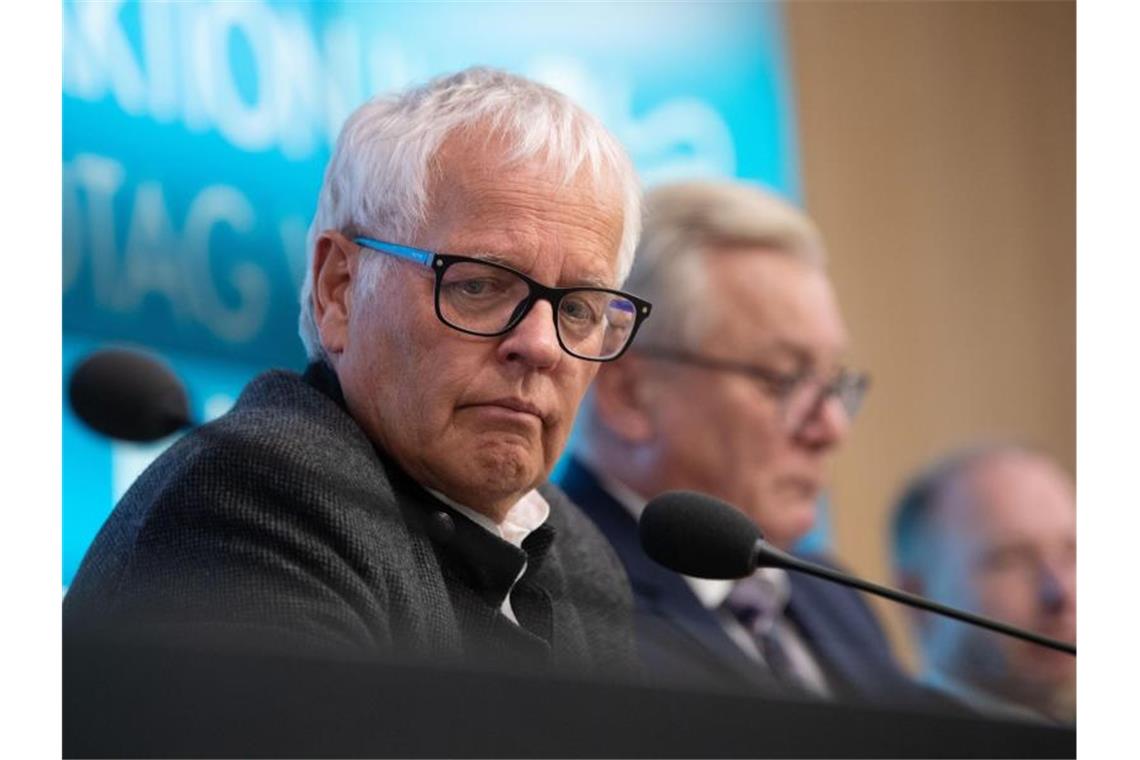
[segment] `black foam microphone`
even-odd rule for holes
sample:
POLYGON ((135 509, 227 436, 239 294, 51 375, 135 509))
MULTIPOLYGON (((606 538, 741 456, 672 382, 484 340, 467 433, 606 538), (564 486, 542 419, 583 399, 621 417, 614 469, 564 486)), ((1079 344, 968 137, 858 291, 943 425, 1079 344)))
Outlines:
POLYGON ((122 348, 112 348, 98 351, 85 358, 73 371, 69 382, 68 395, 73 410, 82 421, 99 433, 113 438, 136 442, 151 442, 163 438, 192 423, 186 390, 180 380, 164 363, 146 353, 122 348))
POLYGON ((877 584, 801 559, 768 544, 755 524, 739 510, 713 496, 693 491, 671 491, 657 496, 648 503, 639 520, 639 530, 642 547, 653 560, 677 572, 694 577, 732 579, 747 577, 759 567, 777 567, 808 574, 1044 646, 1075 655, 1076 645, 1046 637, 982 616, 937 603, 919 596, 877 584))

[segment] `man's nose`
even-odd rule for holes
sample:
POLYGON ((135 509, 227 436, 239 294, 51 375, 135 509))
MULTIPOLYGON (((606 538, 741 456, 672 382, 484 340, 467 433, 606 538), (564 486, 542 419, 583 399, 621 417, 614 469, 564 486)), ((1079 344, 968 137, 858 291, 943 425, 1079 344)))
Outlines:
POLYGON ((558 340, 551 303, 539 299, 520 322, 500 340, 497 352, 500 360, 510 362, 521 362, 535 368, 543 369, 553 367, 561 360, 563 351, 558 340))
POLYGON ((840 399, 833 393, 824 391, 811 407, 808 413, 794 433, 797 438, 807 445, 815 449, 826 450, 836 447, 844 440, 850 428, 851 420, 840 399))

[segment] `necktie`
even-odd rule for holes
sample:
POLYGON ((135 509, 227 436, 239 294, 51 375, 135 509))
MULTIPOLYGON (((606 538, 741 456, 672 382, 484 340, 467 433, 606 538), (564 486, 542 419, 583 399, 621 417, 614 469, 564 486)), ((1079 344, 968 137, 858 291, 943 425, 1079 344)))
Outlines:
POLYGON ((818 693, 797 669, 780 637, 777 622, 783 611, 781 601, 771 588, 753 578, 748 578, 736 584, 725 602, 727 608, 751 634, 768 667, 779 681, 788 686, 811 693, 818 693))

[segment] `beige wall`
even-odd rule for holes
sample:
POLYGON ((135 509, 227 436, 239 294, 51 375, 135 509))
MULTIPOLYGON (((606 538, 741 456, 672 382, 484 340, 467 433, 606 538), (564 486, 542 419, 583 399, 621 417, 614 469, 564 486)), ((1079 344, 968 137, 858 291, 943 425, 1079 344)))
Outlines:
MULTIPOLYGON (((1075 7, 1071 2, 790 2, 785 11, 797 113, 805 204, 830 241, 832 271, 854 340, 852 361, 872 373, 873 387, 848 447, 836 461, 833 523, 839 555, 860 574, 889 581, 886 536, 889 502, 906 476, 931 456, 985 436, 1012 436, 1043 446, 1072 473, 1075 465, 1075 7)), ((904 660, 914 663, 899 611, 884 601, 879 607, 904 660)))

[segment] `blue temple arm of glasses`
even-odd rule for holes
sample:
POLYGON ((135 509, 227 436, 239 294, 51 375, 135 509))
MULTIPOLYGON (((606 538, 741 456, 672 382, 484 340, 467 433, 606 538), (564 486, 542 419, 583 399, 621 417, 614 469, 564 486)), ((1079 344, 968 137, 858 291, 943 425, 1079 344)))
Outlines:
POLYGON ((412 261, 425 266, 431 266, 435 257, 434 253, 420 249, 386 242, 364 237, 355 237, 354 242, 365 247, 412 261))

